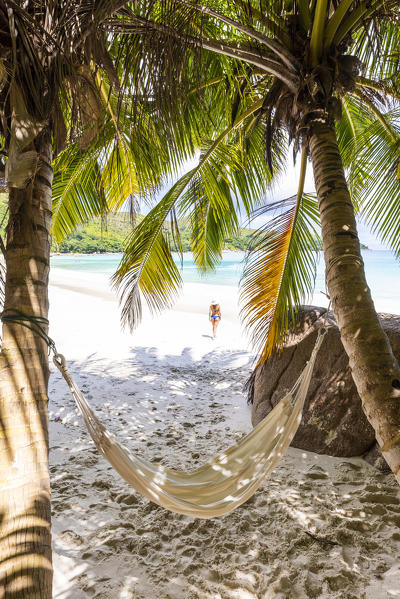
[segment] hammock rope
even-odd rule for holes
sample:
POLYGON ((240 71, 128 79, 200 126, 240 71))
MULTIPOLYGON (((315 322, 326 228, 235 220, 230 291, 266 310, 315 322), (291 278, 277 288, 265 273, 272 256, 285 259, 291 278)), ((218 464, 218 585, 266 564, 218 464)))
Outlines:
POLYGON ((310 358, 293 387, 263 420, 237 443, 195 470, 187 472, 170 469, 132 454, 117 441, 98 419, 68 370, 64 356, 58 353, 53 340, 49 338, 43 327, 48 324, 44 318, 25 315, 19 312, 0 315, 4 322, 15 322, 36 331, 48 344, 53 354, 53 361, 65 380, 73 396, 90 435, 97 449, 128 484, 149 500, 171 511, 199 518, 212 518, 228 513, 249 499, 273 470, 289 446, 301 422, 302 412, 317 355, 327 331, 324 326, 320 328, 310 358))

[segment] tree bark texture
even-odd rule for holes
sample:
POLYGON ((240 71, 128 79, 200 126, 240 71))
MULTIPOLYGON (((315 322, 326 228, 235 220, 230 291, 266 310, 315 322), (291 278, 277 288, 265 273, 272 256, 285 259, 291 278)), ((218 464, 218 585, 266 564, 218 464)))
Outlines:
POLYGON ((348 356, 353 378, 362 402, 363 409, 375 432, 384 457, 400 483, 400 368, 393 354, 389 341, 380 324, 366 280, 357 231, 353 205, 350 196, 338 147, 334 126, 322 122, 313 125, 310 137, 310 150, 321 218, 327 285, 340 332, 343 345, 348 356))
MULTIPOLYGON (((48 349, 46 343, 32 331, 16 323, 3 323, 3 336, 0 360, 0 599, 51 599, 52 589, 51 536, 50 525, 50 486, 48 464, 48 349)), ((51 139, 48 131, 43 131, 33 142, 40 160, 33 180, 26 189, 9 189, 9 221, 7 230, 5 308, 15 308, 29 315, 48 317, 48 283, 50 252, 52 153, 51 139)))

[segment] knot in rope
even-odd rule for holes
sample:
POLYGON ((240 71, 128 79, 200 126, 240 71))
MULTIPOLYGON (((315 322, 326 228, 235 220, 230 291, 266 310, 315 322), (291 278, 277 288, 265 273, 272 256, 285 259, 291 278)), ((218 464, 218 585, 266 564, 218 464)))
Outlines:
POLYGON ((0 319, 5 323, 16 323, 29 329, 35 333, 45 341, 48 346, 49 350, 53 352, 56 358, 58 354, 54 340, 49 337, 45 329, 49 324, 49 320, 42 316, 28 315, 17 309, 11 308, 6 308, 0 315, 0 319))

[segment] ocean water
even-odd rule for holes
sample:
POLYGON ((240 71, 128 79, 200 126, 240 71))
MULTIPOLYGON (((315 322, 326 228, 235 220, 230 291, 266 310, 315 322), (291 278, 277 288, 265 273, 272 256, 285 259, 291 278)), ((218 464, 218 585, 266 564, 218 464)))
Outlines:
MULTIPOLYGON (((362 252, 365 265, 367 280, 372 292, 373 297, 393 301, 398 301, 400 311, 400 263, 390 251, 379 251, 367 250, 362 252)), ((244 252, 224 252, 222 262, 214 272, 203 275, 198 272, 190 254, 185 254, 182 263, 177 260, 184 282, 198 282, 213 285, 219 285, 238 286, 243 269, 244 259, 244 252)), ((106 274, 111 276, 116 269, 121 258, 121 254, 95 255, 67 255, 55 256, 51 258, 51 265, 56 268, 66 269, 74 271, 106 274)), ((325 291, 324 274, 324 263, 322 253, 318 257, 318 265, 315 286, 315 292, 325 291)))
MULTIPOLYGON (((176 262, 181 272, 184 282, 197 282, 222 285, 234 286, 238 285, 242 273, 244 256, 244 252, 224 252, 223 259, 220 265, 215 272, 204 274, 199 273, 189 253, 184 254, 182 262, 176 255, 176 262)), ((123 254, 67 255, 52 256, 51 261, 52 267, 82 272, 86 272, 111 275, 115 272, 123 254)))

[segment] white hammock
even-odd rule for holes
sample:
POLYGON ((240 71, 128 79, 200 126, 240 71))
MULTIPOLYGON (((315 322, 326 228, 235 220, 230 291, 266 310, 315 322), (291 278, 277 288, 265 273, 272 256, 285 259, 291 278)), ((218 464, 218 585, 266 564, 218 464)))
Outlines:
POLYGON ((64 357, 60 354, 54 355, 54 362, 66 380, 91 436, 97 448, 124 480, 138 492, 153 502, 171 511, 200 518, 210 518, 226 514, 249 499, 275 467, 289 446, 301 421, 303 407, 318 350, 326 333, 325 329, 320 329, 315 346, 308 362, 292 389, 262 421, 236 444, 202 466, 188 473, 169 469, 133 455, 121 446, 114 437, 100 422, 92 410, 67 369, 64 357))

